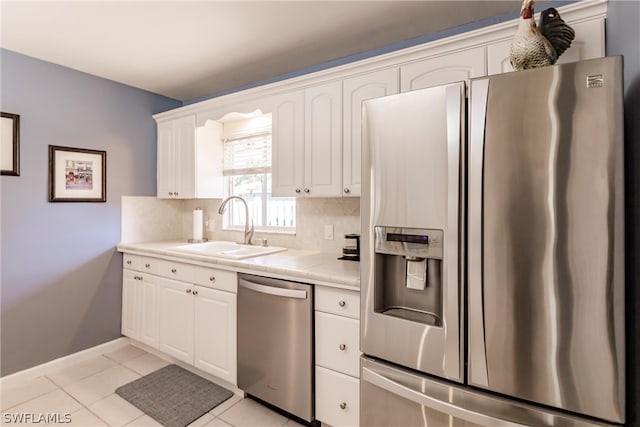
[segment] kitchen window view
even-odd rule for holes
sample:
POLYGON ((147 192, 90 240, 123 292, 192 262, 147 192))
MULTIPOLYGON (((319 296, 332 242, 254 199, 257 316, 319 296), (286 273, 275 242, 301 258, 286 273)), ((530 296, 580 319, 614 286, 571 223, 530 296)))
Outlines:
MULTIPOLYGON (((223 145, 223 175, 225 179, 225 196, 235 195, 244 198, 248 204, 250 221, 254 223, 256 230, 290 232, 295 232, 296 204, 295 197, 272 197, 271 189, 272 185, 271 155, 272 139, 270 124, 266 130, 263 126, 257 130, 253 128, 225 139, 223 145)), ((223 229, 243 229, 245 224, 244 211, 241 205, 231 204, 223 218, 223 229)))

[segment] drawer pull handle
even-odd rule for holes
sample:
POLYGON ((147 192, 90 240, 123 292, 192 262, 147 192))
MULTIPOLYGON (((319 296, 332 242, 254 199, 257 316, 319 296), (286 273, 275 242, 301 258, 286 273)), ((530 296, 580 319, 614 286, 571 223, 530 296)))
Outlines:
POLYGON ((132 263, 132 261, 131 260, 127 260, 126 264, 127 263, 129 265, 133 264, 132 263))
POLYGON ((216 278, 215 280, 215 276, 210 276, 209 279, 211 282, 215 282, 216 278))
POLYGON ((346 349, 346 345, 344 344, 340 344, 339 347, 340 350, 343 351, 346 349))
POLYGON ((196 290, 194 290, 193 293, 193 295, 198 295, 198 291, 196 290))
POLYGON ((148 263, 146 264, 145 265, 146 268, 150 268, 150 264, 148 263))
POLYGON ((178 270, 174 268, 170 270, 172 271, 171 272, 175 274, 177 271, 178 270))
POLYGON ((342 301, 339 301, 338 305, 341 307, 345 307, 346 306, 346 302, 344 300, 340 300, 342 301))
POLYGON ((346 402, 344 402, 340 403, 340 409, 345 410, 347 406, 346 402))
POLYGON ((192 293, 192 290, 191 289, 187 289, 186 292, 188 294, 192 293))

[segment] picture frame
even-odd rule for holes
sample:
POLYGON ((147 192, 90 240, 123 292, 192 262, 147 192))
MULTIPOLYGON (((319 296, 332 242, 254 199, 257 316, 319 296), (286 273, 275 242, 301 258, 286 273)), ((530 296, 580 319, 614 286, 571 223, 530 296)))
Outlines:
POLYGON ((106 202, 106 151, 49 145, 49 202, 106 202))
POLYGON ((20 158, 19 154, 20 148, 20 116, 17 114, 2 112, 0 114, 0 175, 5 175, 20 176, 20 158))

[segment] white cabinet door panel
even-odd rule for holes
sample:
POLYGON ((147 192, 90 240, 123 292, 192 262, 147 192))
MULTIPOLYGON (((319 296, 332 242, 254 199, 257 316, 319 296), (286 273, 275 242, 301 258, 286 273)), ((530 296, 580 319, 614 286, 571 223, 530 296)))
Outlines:
POLYGON ((272 196, 287 197, 301 195, 304 177, 304 93, 301 89, 272 97, 269 110, 272 114, 272 196))
POLYGON ((167 354, 187 363, 193 364, 193 342, 194 318, 193 313, 194 301, 192 285, 168 279, 158 278, 159 304, 159 349, 167 354))
POLYGON ((156 349, 159 347, 159 334, 158 311, 158 287, 154 276, 146 274, 141 274, 142 280, 139 281, 140 293, 140 304, 139 308, 140 314, 140 327, 139 340, 144 343, 156 349))
POLYGON ((328 368, 356 377, 359 377, 359 320, 348 318, 320 312, 315 312, 315 345, 316 364, 328 368))
POLYGON ((306 196, 315 197, 341 197, 342 155, 342 82, 338 81, 312 87, 305 89, 305 168, 304 191, 306 196))
POLYGON ((485 47, 484 46, 430 58, 405 65, 400 68, 401 72, 401 91, 403 92, 431 87, 456 82, 462 81, 477 77, 485 76, 487 67, 486 62, 486 54, 485 47))
POLYGON ((355 378, 316 366, 316 418, 323 423, 335 426, 359 426, 359 380, 355 378))
POLYGON ((236 294, 204 288, 197 286, 195 301, 195 367, 227 381, 233 384, 237 384, 236 365, 236 336, 237 332, 236 321, 236 294))
POLYGON ((174 150, 175 160, 175 185, 174 196, 181 198, 195 198, 195 114, 174 120, 174 142, 175 146, 174 150))
POLYGON ((173 126, 173 121, 157 123, 157 198, 173 198, 174 186, 175 179, 174 160, 173 126))
POLYGON ((139 335, 139 297, 140 293, 138 275, 135 271, 124 269, 123 272, 122 309, 122 319, 121 330, 122 334, 133 339, 138 339, 139 335))
POLYGON ((343 166, 342 176, 343 196, 360 196, 361 186, 361 158, 362 136, 362 104, 366 100, 398 93, 399 89, 399 74, 397 68, 392 68, 345 79, 343 83, 343 166))

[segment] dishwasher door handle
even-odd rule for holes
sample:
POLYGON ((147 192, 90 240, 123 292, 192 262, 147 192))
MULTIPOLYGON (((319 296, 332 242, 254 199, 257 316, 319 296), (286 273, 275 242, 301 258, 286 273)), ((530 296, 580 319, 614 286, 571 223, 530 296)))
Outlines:
POLYGON ((264 285, 255 283, 240 279, 239 282, 239 286, 240 286, 253 291, 265 294, 289 298, 302 299, 307 299, 307 290, 288 289, 264 285))

